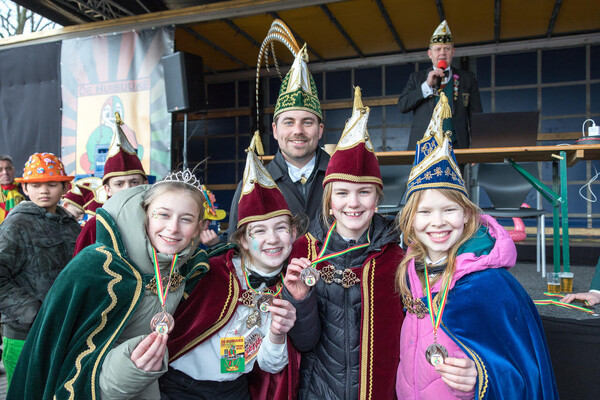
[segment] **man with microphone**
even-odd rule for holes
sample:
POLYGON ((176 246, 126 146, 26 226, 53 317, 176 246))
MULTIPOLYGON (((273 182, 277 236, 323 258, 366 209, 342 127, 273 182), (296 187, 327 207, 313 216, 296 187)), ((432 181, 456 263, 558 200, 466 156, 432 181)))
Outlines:
POLYGON ((399 106, 402 113, 414 112, 410 135, 407 150, 414 150, 417 142, 421 139, 430 121, 435 106, 439 98, 439 92, 444 90, 452 111, 452 119, 444 121, 444 130, 449 130, 453 132, 452 140, 454 148, 468 148, 470 144, 470 133, 471 115, 475 112, 482 112, 479 90, 475 75, 471 72, 452 67, 452 60, 455 52, 452 35, 445 19, 437 28, 431 38, 428 55, 432 62, 430 69, 413 72, 410 76, 407 84, 399 99, 399 106))

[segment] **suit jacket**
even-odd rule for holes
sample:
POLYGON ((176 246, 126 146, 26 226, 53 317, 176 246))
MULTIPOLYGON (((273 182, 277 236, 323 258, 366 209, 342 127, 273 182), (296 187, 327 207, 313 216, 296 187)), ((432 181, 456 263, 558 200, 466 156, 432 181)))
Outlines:
MULTIPOLYGON (((299 189, 299 184, 292 182, 289 176, 287 165, 279 149, 274 158, 270 163, 266 165, 266 169, 269 173, 281 191, 293 216, 297 216, 301 213, 305 215, 311 220, 315 218, 320 211, 323 193, 323 181, 330 157, 326 152, 317 146, 315 165, 313 172, 309 178, 307 185, 310 185, 307 199, 305 200, 299 189)), ((241 194, 241 190, 242 182, 240 182, 232 200, 229 217, 229 221, 228 234, 231 236, 237 229, 238 216, 237 209, 241 194)))
MULTIPOLYGON (((426 70, 413 72, 410 76, 407 84, 399 98, 399 106, 402 113, 414 112, 410 136, 407 149, 412 151, 423 136, 431 119, 435 103, 434 97, 423 98, 421 87, 432 67, 426 70)), ((453 124, 459 148, 470 148, 470 130, 471 116, 473 112, 482 112, 482 109, 478 85, 474 74, 468 71, 461 70, 453 67, 452 71, 453 75, 459 75, 459 88, 457 101, 449 98, 452 102, 453 118, 453 124)))

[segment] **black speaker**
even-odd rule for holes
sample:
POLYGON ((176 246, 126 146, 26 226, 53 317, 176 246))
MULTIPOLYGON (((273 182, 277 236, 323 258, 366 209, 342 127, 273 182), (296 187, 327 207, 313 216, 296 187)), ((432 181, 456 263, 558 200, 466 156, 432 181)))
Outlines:
POLYGON ((162 62, 164 71, 167 107, 169 112, 177 112, 181 111, 192 112, 203 111, 207 108, 204 82, 203 65, 202 57, 193 54, 181 52, 176 52, 174 54, 162 57, 162 62))

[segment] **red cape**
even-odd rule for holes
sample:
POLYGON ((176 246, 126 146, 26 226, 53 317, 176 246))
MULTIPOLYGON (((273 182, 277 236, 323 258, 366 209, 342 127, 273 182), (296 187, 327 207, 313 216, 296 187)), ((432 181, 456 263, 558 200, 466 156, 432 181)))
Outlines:
MULTIPOLYGON (((235 249, 230 249, 227 253, 210 259, 210 268, 208 274, 199 281, 190 295, 177 309, 175 316, 175 326, 173 331, 169 336, 168 346, 170 358, 169 362, 173 362, 211 337, 230 321, 238 304, 238 299, 241 293, 241 285, 237 277, 232 260, 236 253, 235 249)), ((256 362, 253 371, 248 374, 248 381, 251 395, 253 399, 295 399, 297 395, 296 385, 299 368, 299 354, 288 341, 288 353, 289 363, 282 371, 276 374, 270 374, 261 370, 256 362)))
POLYGON ((94 216, 89 219, 86 222, 77 238, 74 252, 73 256, 75 256, 82 250, 86 247, 96 243, 96 217, 94 216))
MULTIPOLYGON (((370 253, 363 265, 359 268, 352 268, 360 280, 362 297, 360 363, 359 399, 395 399, 395 380, 400 357, 400 335, 404 314, 402 301, 395 289, 395 275, 397 267, 404 256, 404 252, 397 244, 389 243, 378 252, 370 253)), ((290 258, 297 258, 304 257, 310 260, 316 259, 321 245, 311 234, 306 234, 295 242, 290 258)), ((317 265, 318 270, 330 264, 326 261, 317 265)))

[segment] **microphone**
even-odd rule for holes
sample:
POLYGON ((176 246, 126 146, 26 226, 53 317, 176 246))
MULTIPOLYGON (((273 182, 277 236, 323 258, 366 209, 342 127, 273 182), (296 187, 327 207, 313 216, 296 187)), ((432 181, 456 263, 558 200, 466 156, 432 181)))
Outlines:
MULTIPOLYGON (((441 88, 441 84, 442 78, 438 76, 437 75, 437 79, 435 79, 433 88, 434 90, 438 90, 441 88)), ((440 60, 438 63, 437 68, 444 70, 448 67, 447 61, 445 60, 440 60)))

